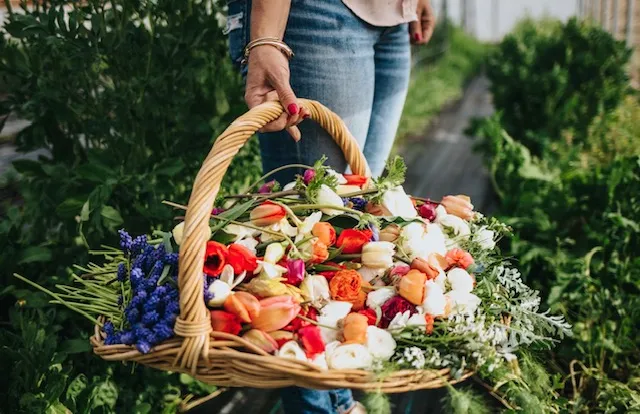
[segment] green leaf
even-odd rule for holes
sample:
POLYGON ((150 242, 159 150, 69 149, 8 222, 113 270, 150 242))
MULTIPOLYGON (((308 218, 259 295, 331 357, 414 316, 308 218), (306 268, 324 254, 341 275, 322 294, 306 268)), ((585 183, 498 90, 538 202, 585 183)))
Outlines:
POLYGON ((69 354, 73 354, 89 352, 91 350, 91 346, 88 340, 83 338, 81 339, 71 339, 63 341, 60 345, 60 351, 69 354))
POLYGON ((181 159, 177 158, 178 159, 168 160, 158 165, 155 171, 157 175, 169 176, 173 176, 177 174, 182 171, 185 167, 184 163, 181 159))
POLYGON ((37 246, 31 246, 22 251, 22 253, 18 262, 19 264, 23 264, 41 262, 49 262, 52 258, 52 254, 51 250, 45 247, 37 246))
POLYGON ((89 220, 90 212, 90 207, 89 200, 87 200, 82 206, 80 217, 80 220, 83 221, 87 221, 89 220))
POLYGON ((73 198, 69 198, 61 203, 56 207, 56 211, 57 215, 63 218, 71 218, 79 214, 83 208, 84 202, 80 199, 73 198))
POLYGON ((66 395, 66 399, 70 400, 75 402, 79 395, 86 389, 88 385, 88 379, 84 374, 80 374, 74 378, 71 382, 67 388, 66 395))
POLYGON ((110 206, 106 205, 101 208, 101 216, 105 219, 105 223, 108 227, 112 227, 120 225, 124 222, 119 212, 114 208, 110 206))
POLYGON ((244 203, 239 204, 228 210, 219 215, 219 216, 224 218, 228 220, 218 220, 216 224, 211 227, 212 233, 216 233, 217 231, 221 229, 228 224, 230 220, 235 220, 243 214, 247 212, 254 204, 254 200, 250 200, 244 203))
POLYGON ((12 162, 13 166, 18 173, 28 176, 40 176, 44 174, 41 163, 36 161, 25 159, 21 159, 12 162))

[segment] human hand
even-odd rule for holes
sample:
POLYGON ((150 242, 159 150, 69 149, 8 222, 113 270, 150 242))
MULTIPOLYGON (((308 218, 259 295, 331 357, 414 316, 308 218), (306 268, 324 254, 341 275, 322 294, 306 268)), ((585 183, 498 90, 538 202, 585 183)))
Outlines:
POLYGON ((279 100, 285 109, 281 116, 263 127, 259 132, 271 132, 286 129, 295 141, 299 141, 301 136, 300 131, 296 125, 304 119, 309 117, 310 113, 306 108, 301 107, 290 85, 289 63, 287 57, 277 48, 267 45, 252 48, 248 62, 248 70, 245 95, 246 104, 251 108, 267 101, 279 100))
POLYGON ((418 20, 409 23, 409 27, 410 37, 412 44, 422 45, 428 43, 433 33, 435 25, 435 17, 429 0, 418 0, 417 11, 418 20))

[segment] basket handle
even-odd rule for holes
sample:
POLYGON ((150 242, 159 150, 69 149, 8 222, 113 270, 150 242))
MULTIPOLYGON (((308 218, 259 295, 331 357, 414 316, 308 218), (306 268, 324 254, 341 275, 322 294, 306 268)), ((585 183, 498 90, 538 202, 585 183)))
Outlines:
MULTIPOLYGON (((216 140, 211 150, 204 161, 195 179, 186 214, 183 241, 180 247, 180 261, 178 281, 180 296, 180 316, 176 319, 175 333, 184 339, 173 365, 188 368, 195 374, 200 354, 208 362, 210 323, 210 316, 203 299, 203 270, 207 232, 211 212, 223 178, 232 159, 251 136, 266 124, 278 118, 285 111, 279 102, 271 101, 257 106, 235 120, 216 140)), ((342 150, 348 163, 355 174, 370 176, 370 172, 365 158, 357 143, 342 120, 333 112, 318 102, 299 98, 301 105, 309 110, 311 118, 320 124, 333 138, 342 150)))

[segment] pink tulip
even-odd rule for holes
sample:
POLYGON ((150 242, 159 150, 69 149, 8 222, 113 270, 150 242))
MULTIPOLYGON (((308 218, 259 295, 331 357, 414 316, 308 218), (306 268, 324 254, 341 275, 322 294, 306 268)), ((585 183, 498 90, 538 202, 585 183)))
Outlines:
POLYGON ((274 338, 267 333, 258 329, 251 329, 241 337, 256 346, 269 353, 274 353, 278 349, 278 345, 274 338))
POLYGON ((281 295, 268 298, 260 301, 260 314, 251 322, 254 328, 262 330, 266 332, 270 332, 282 329, 290 323, 299 313, 301 309, 300 305, 295 301, 293 297, 286 295, 281 295))
POLYGON ((287 259, 287 272, 285 276, 287 283, 295 286, 299 286, 304 279, 305 275, 305 262, 301 259, 287 259))
POLYGON ((467 221, 474 217, 473 206, 470 201, 470 197, 463 195, 459 195, 453 196, 449 195, 442 198, 441 205, 444 207, 448 214, 451 214, 459 217, 467 221))

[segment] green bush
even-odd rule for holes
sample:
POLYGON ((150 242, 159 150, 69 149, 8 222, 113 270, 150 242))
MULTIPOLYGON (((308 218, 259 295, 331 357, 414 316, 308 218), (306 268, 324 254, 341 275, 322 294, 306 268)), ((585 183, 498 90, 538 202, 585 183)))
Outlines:
MULTIPOLYGON (((9 198, 0 207, 0 260, 2 291, 1 319, 11 326, 0 335, 2 372, 0 406, 3 412, 59 412, 63 405, 75 412, 144 412, 174 411, 182 392, 208 390, 179 377, 145 369, 104 363, 88 353, 89 324, 63 309, 54 308, 43 295, 25 289, 10 275, 17 271, 46 286, 67 279, 66 265, 87 260, 87 248, 116 242, 115 231, 124 226, 134 233, 146 233, 152 228, 169 229, 175 212, 160 203, 166 198, 186 204, 194 176, 218 133, 245 109, 240 78, 232 69, 219 22, 219 6, 214 0, 196 1, 162 0, 151 2, 120 0, 91 0, 84 2, 50 0, 10 14, 0 33, 0 75, 9 98, 0 103, 0 116, 13 110, 33 124, 16 138, 20 151, 48 148, 49 154, 34 161, 18 161, 13 164, 17 174, 9 183, 9 198)), ((243 181, 255 179, 260 170, 257 146, 253 141, 234 162, 223 188, 236 191, 243 181)))
POLYGON ((580 22, 574 18, 563 24, 548 21, 540 25, 532 21, 526 21, 520 24, 515 32, 505 37, 487 61, 487 74, 492 82, 491 90, 496 107, 502 111, 502 121, 506 130, 524 144, 536 155, 542 154, 543 149, 560 136, 563 131, 571 130, 575 142, 580 142, 587 134, 591 120, 598 115, 615 109, 629 91, 629 79, 626 72, 631 53, 621 41, 616 41, 611 35, 601 28, 580 22))

